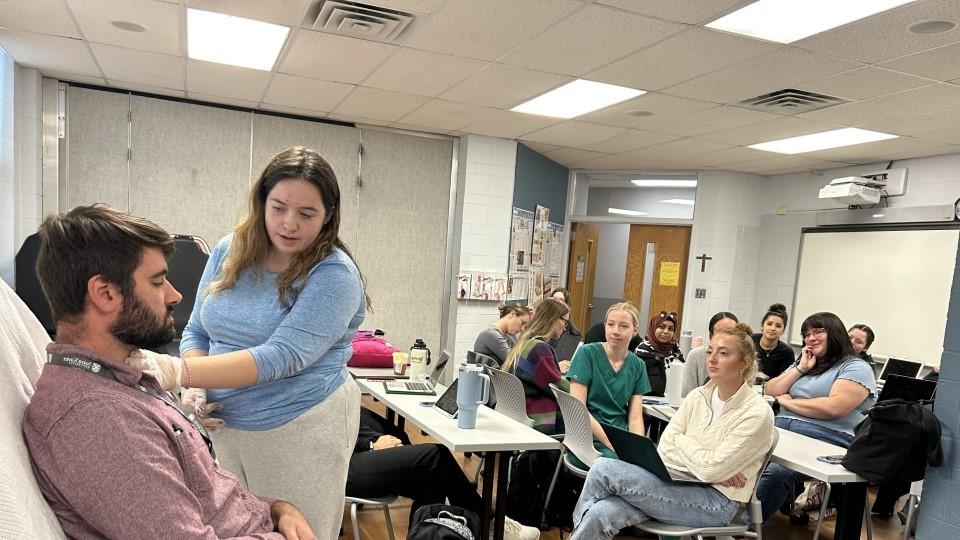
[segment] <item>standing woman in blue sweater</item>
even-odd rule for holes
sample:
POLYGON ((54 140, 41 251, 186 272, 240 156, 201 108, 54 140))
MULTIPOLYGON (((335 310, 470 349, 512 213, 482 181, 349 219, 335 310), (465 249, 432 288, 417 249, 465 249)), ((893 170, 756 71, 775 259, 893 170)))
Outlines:
POLYGON ((181 358, 140 352, 165 387, 209 388, 208 402, 219 404, 214 416, 225 424, 213 434, 220 464, 238 476, 250 490, 267 497, 282 498, 300 507, 320 539, 336 539, 341 524, 346 475, 359 429, 360 392, 346 370, 353 336, 365 317, 367 302, 361 275, 346 245, 339 237, 341 195, 333 169, 317 152, 296 146, 273 157, 250 192, 248 215, 213 250, 198 288, 197 300, 180 344, 181 358))

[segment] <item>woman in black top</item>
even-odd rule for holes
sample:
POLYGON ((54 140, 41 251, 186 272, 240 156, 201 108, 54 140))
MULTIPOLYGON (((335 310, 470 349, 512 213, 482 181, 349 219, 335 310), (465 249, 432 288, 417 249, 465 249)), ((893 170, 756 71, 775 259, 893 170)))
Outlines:
POLYGON ((875 339, 875 333, 870 327, 864 324, 854 324, 848 331, 848 335, 855 353, 873 367, 877 364, 868 351, 875 339))
POLYGON ((777 377, 793 364, 795 360, 792 348, 780 340, 786 326, 788 318, 785 306, 778 303, 770 306, 762 319, 761 332, 753 334, 753 340, 756 347, 758 364, 761 372, 770 378, 777 377))
POLYGON ((684 363, 684 358, 675 339, 677 334, 677 314, 662 311, 650 319, 646 335, 634 352, 645 362, 648 377, 651 387, 650 396, 664 396, 666 385, 666 366, 676 359, 684 363))

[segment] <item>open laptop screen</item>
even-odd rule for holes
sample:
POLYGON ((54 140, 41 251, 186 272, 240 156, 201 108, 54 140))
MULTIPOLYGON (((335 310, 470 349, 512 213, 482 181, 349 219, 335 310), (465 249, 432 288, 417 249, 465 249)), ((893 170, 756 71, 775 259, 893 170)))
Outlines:
POLYGON ((923 365, 922 363, 908 360, 893 358, 889 358, 883 367, 878 380, 883 381, 890 375, 899 375, 912 378, 916 378, 921 370, 923 365))

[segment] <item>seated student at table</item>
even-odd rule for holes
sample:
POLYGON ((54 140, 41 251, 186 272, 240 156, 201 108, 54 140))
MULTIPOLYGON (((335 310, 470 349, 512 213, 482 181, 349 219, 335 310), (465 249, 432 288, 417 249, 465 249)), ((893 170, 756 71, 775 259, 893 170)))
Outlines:
POLYGON ((855 324, 848 329, 848 334, 854 353, 864 360, 873 368, 877 365, 870 353, 867 351, 875 340, 875 333, 870 327, 864 324, 855 324))
MULTIPOLYGON (((570 301, 570 292, 565 288, 560 287, 555 289, 551 293, 551 297, 564 303, 569 307, 571 306, 570 301)), ((566 334, 577 337, 581 337, 582 334, 578 328, 571 321, 568 325, 565 331, 566 334)))
POLYGON ((517 341, 502 368, 518 377, 522 382, 525 393, 527 414, 534 422, 533 428, 546 434, 562 433, 562 421, 557 403, 549 385, 554 384, 565 391, 569 390, 569 383, 562 375, 569 367, 569 361, 558 362, 554 351, 547 341, 562 334, 569 319, 569 309, 567 305, 552 298, 546 298, 536 304, 534 314, 529 324, 517 341))
POLYGON ((783 304, 776 303, 770 306, 764 316, 761 323, 761 332, 753 334, 753 339, 756 347, 759 370, 769 378, 777 377, 792 365, 795 360, 793 349, 780 339, 785 330, 788 319, 786 308, 783 304))
POLYGON ((475 341, 473 350, 496 360, 499 365, 503 365, 516 341, 517 336, 523 331, 530 320, 531 316, 529 308, 518 304, 504 304, 499 306, 500 318, 492 325, 480 332, 475 341))
MULTIPOLYGON (((777 427, 847 448, 853 437, 853 428, 864 418, 863 414, 876 402, 876 383, 873 371, 868 364, 854 353, 843 322, 834 313, 820 312, 807 317, 800 327, 804 344, 799 360, 782 374, 766 383, 765 394, 775 396, 781 408, 776 420, 777 427)), ((804 474, 771 462, 762 476, 758 490, 765 522, 784 503, 792 485, 809 478, 804 474)))
POLYGON ((690 473, 711 485, 700 485, 665 482, 643 468, 614 459, 599 458, 591 468, 573 516, 575 527, 570 540, 612 538, 621 529, 653 519, 669 524, 699 527, 727 525, 738 515, 742 503, 748 502, 767 453, 775 441, 772 409, 752 388, 756 367, 750 326, 738 322, 736 328, 716 330, 708 348, 708 368, 710 381, 687 396, 661 437, 658 452, 667 467, 690 473))
MULTIPOLYGON (((707 368, 707 350, 708 344, 703 344, 691 350, 687 355, 683 370, 683 378, 681 396, 685 397, 694 389, 706 383, 709 379, 709 374, 707 368)), ((738 321, 736 315, 730 312, 723 311, 715 314, 710 318, 708 329, 708 339, 712 339, 715 331, 735 327, 738 321)))
POLYGON ((649 394, 655 396, 664 396, 666 387, 666 368, 675 358, 684 363, 684 358, 676 341, 677 327, 677 314, 662 311, 650 318, 646 335, 635 351, 642 359, 646 365, 646 371, 651 387, 649 394), (656 354, 648 356, 643 352, 656 354))
POLYGON ((650 391, 645 365, 628 347, 631 338, 638 333, 639 313, 635 306, 627 301, 610 306, 605 316, 606 342, 582 345, 575 353, 570 370, 567 375, 570 380, 570 393, 586 405, 591 417, 591 428, 596 449, 608 457, 616 457, 611 444, 599 422, 616 426, 640 434, 644 434, 642 395, 650 391))

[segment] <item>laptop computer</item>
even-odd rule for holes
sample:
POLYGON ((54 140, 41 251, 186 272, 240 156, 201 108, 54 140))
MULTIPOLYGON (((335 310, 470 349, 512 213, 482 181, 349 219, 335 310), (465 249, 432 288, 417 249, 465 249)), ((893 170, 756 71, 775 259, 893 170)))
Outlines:
POLYGON ((693 474, 666 467, 658 453, 655 444, 648 438, 608 424, 600 423, 610 441, 618 457, 623 461, 639 466, 650 472, 665 482, 710 485, 700 480, 693 474))
POLYGON ((899 375, 911 378, 916 378, 924 365, 920 362, 890 357, 884 365, 877 381, 883 384, 889 375, 899 375))
POLYGON ((886 382, 879 394, 878 401, 899 398, 909 401, 932 400, 936 391, 937 382, 894 374, 887 376, 886 382))
POLYGON ((414 380, 388 380, 383 382, 385 392, 389 394, 402 394, 425 395, 432 396, 436 395, 433 382, 428 378, 414 380))
POLYGON ((580 337, 564 333, 560 338, 555 348, 555 354, 558 361, 571 361, 576 351, 581 345, 580 337))

